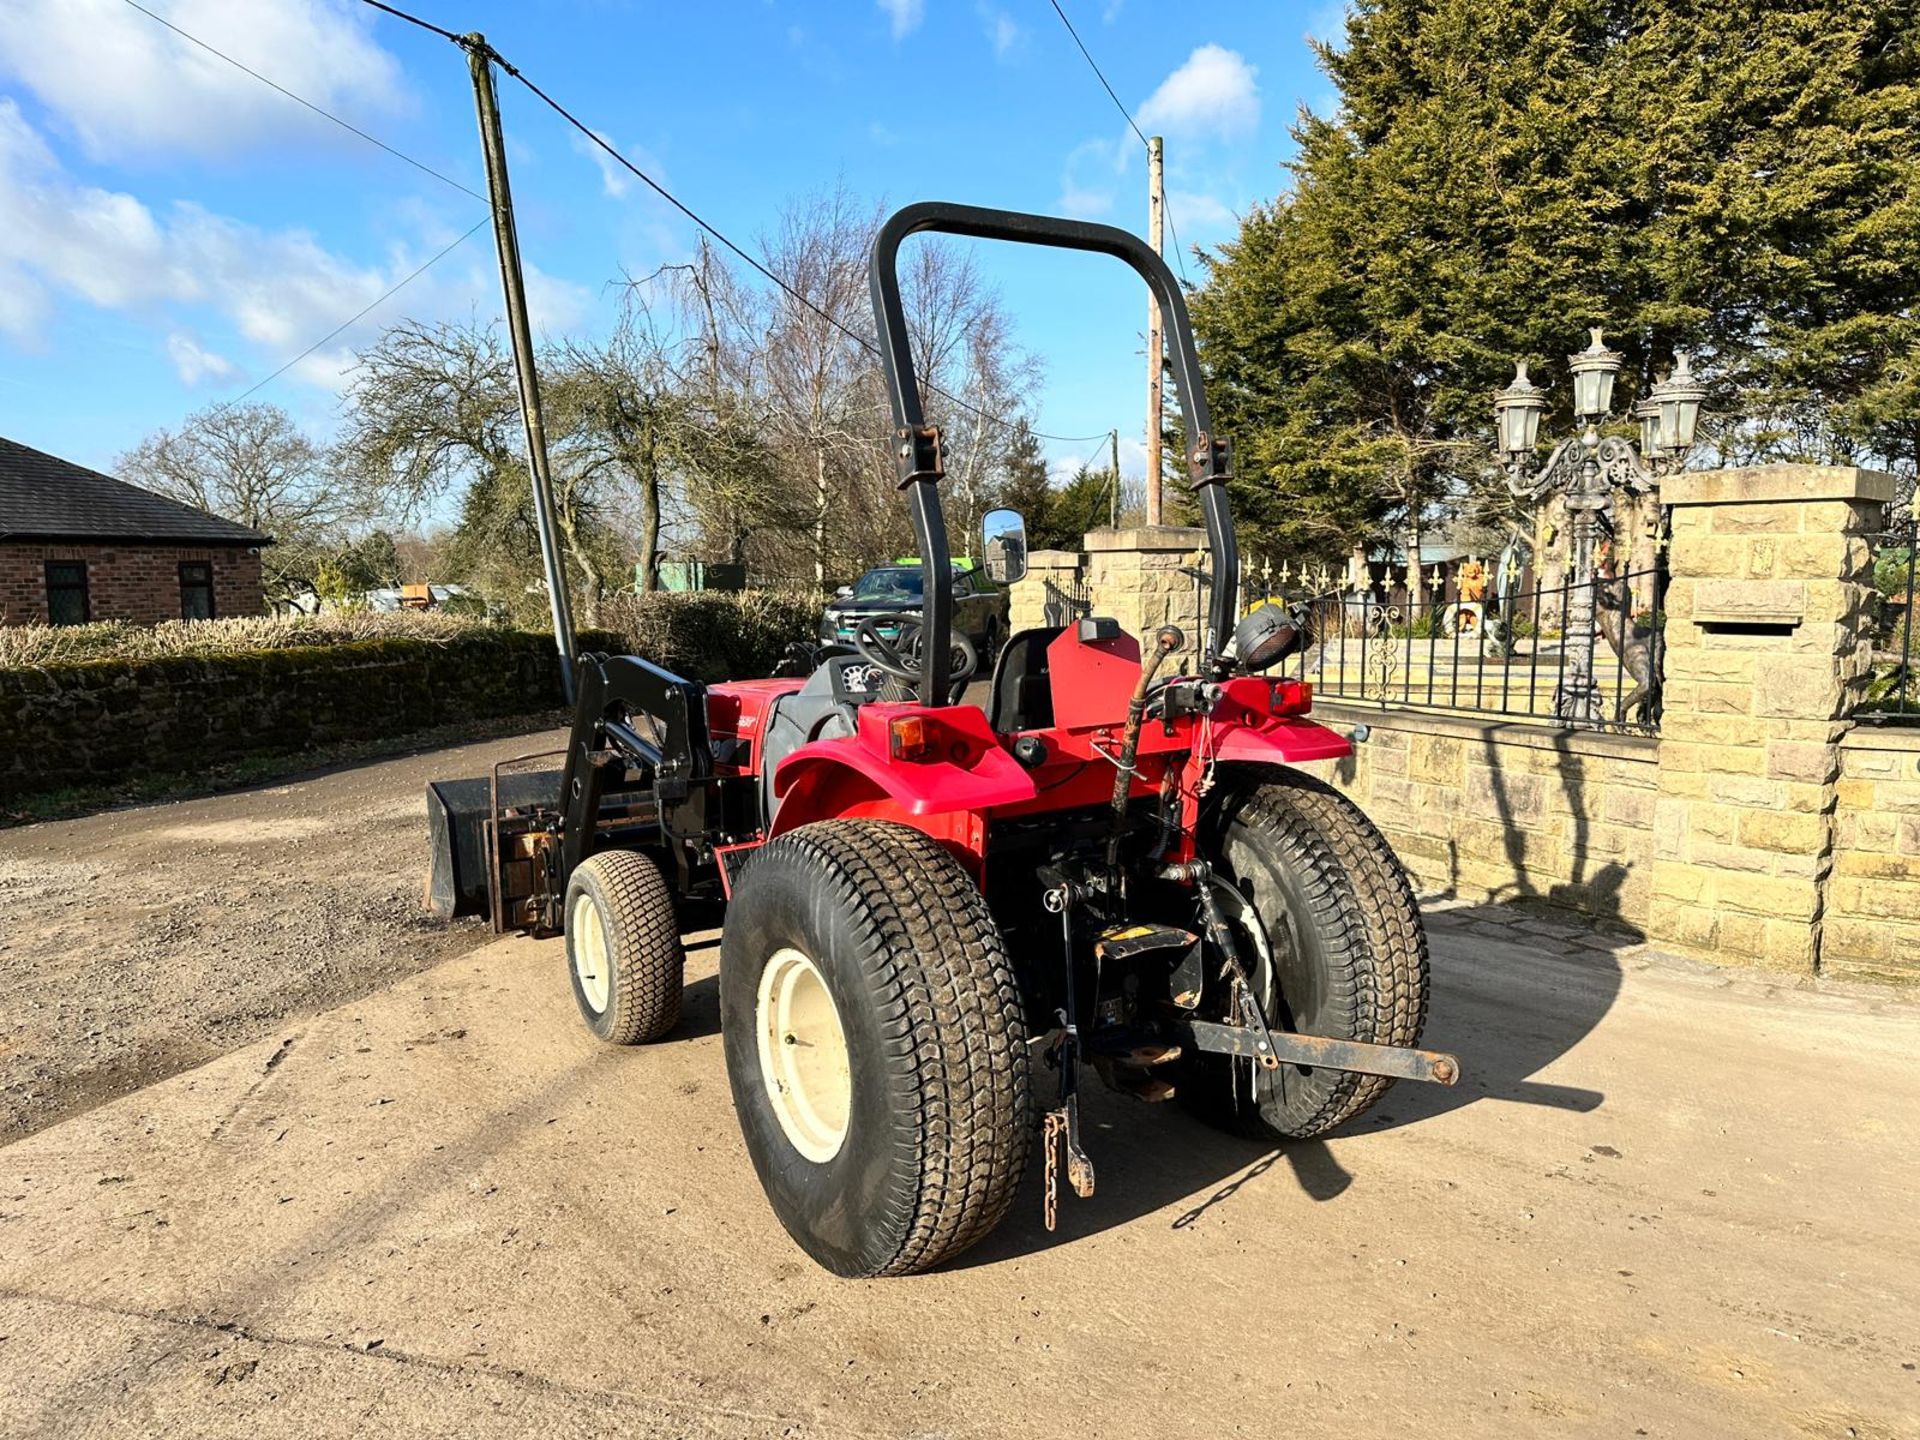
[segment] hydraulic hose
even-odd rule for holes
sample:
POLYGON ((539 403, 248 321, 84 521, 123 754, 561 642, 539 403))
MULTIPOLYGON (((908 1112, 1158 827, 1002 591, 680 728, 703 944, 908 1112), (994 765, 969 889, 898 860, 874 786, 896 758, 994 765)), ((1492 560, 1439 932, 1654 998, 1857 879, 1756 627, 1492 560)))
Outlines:
POLYGON ((1124 835, 1126 815, 1149 690, 1160 665, 1184 644, 1184 636, 1176 626, 1165 626, 1156 633, 1152 652, 1143 660, 1140 677, 1129 703, 1121 750, 1116 762, 1117 770, 1112 800, 1112 810, 1107 850, 1107 868, 1118 875, 1120 846, 1124 835))

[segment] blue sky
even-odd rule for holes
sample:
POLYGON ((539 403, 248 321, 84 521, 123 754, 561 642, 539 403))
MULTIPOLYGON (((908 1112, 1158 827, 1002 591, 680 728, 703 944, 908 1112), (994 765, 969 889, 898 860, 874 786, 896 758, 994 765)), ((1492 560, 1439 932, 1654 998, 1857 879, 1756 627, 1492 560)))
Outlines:
MULTIPOLYGON (((124 0, 10 0, 0 34, 0 433, 103 469, 150 430, 247 390, 485 217, 481 203, 357 139, 171 34, 124 0)), ((855 194, 896 204, 929 197, 1085 216, 1145 230, 1145 157, 1045 0, 519 0, 415 0, 404 7, 452 30, 482 30, 506 57, 732 237, 756 251, 783 200, 842 180, 855 194)), ((1124 102, 1166 141, 1170 208, 1182 241, 1209 245, 1232 233, 1234 213, 1280 189, 1296 107, 1332 104, 1304 37, 1337 29, 1342 0, 1297 5, 1260 0, 1061 0, 1124 102)), ((483 191, 465 57, 447 42, 348 0, 141 0, 149 9, 464 185, 483 191)), ((550 335, 595 331, 611 317, 607 281, 687 257, 697 231, 635 182, 605 168, 558 118, 504 80, 503 103, 536 326, 550 335)), ((1126 469, 1139 469, 1145 292, 1119 265, 1099 259, 987 245, 980 257, 1017 321, 1019 342, 1044 358, 1038 427, 1070 436, 1121 428, 1126 469)), ((499 307, 490 231, 484 228, 352 329, 261 391, 319 434, 330 433, 351 349, 400 316, 492 316, 499 307)), ((1085 458, 1091 445, 1049 445, 1056 464, 1085 458)))

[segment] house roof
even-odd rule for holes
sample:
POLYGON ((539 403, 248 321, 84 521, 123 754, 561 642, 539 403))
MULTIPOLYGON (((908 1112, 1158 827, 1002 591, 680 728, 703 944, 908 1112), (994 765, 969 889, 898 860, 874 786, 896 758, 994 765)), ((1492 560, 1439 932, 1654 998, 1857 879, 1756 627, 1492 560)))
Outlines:
POLYGON ((0 436, 0 540, 117 541, 141 540, 206 545, 258 546, 273 542, 264 534, 0 436))

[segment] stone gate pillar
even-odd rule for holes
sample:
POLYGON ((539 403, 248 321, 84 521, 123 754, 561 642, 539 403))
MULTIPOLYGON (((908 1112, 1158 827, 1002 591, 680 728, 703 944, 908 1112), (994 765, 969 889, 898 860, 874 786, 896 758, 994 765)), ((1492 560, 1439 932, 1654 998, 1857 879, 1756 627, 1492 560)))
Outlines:
POLYGON ((1010 634, 1045 625, 1046 585, 1049 581, 1064 590, 1077 583, 1084 558, 1077 552, 1044 549, 1031 551, 1027 555, 1027 574, 1010 588, 1010 634))
MULTIPOLYGON (((1196 527, 1150 526, 1133 528, 1093 530, 1084 535, 1093 613, 1115 619, 1146 646, 1157 629, 1170 623, 1181 629, 1187 643, 1179 664, 1193 666, 1205 617, 1196 615, 1193 577, 1179 573, 1182 566, 1209 567, 1205 530, 1196 527)), ((1204 610, 1206 590, 1202 586, 1201 605, 1204 610)))
POLYGON ((1869 661, 1860 620, 1868 599, 1866 539, 1893 493, 1892 476, 1857 469, 1786 465, 1677 474, 1662 481, 1662 499, 1672 507, 1671 580, 1665 603, 1663 710, 1660 731, 1649 937, 1659 944, 1716 960, 1811 974, 1819 962, 1824 888, 1832 865, 1834 812, 1846 718, 1863 687, 1869 661))

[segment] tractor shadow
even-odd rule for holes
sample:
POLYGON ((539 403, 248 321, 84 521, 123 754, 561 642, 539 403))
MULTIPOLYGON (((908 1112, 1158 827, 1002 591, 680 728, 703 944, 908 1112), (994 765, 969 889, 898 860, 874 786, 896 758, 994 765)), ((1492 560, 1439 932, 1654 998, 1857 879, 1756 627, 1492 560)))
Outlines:
MULTIPOLYGON (((1622 987, 1619 951, 1640 942, 1622 926, 1608 934, 1528 905, 1490 904, 1426 913, 1432 952, 1432 1003, 1421 1045, 1458 1056, 1463 1077, 1455 1087, 1400 1082, 1374 1108, 1337 1133, 1355 1136, 1418 1124, 1465 1106, 1493 1102, 1589 1113, 1604 1105, 1605 1094, 1576 1084, 1534 1078, 1570 1053, 1609 1013, 1622 987)), ((1250 1142, 1216 1130, 1176 1102, 1148 1106, 1107 1090, 1090 1074, 1082 1091, 1083 1141, 1097 1171, 1098 1189, 1089 1201, 1073 1196, 1062 1171, 1057 1230, 1049 1234, 1042 1223, 1044 1166, 1038 1143, 1012 1212, 990 1238, 955 1261, 954 1268, 990 1265, 1151 1218, 1184 1230, 1218 1207, 1255 1203, 1262 1189, 1292 1183, 1318 1202, 1334 1202, 1366 1178, 1353 1175, 1324 1141, 1250 1142)), ((1037 1109, 1053 1104, 1052 1075, 1042 1071, 1037 1109)))

